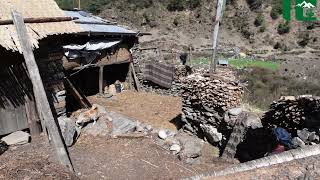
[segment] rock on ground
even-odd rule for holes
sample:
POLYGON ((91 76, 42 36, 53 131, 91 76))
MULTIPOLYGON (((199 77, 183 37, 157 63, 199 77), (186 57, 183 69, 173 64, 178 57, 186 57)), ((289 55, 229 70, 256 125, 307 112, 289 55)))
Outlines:
POLYGON ((67 146, 69 147, 73 145, 75 141, 78 134, 80 134, 80 132, 77 128, 74 120, 71 119, 66 117, 60 117, 59 116, 58 121, 62 134, 63 137, 67 146))
POLYGON ((19 131, 15 132, 9 135, 2 138, 1 140, 3 141, 8 145, 22 145, 28 143, 30 138, 30 134, 22 131, 19 131))

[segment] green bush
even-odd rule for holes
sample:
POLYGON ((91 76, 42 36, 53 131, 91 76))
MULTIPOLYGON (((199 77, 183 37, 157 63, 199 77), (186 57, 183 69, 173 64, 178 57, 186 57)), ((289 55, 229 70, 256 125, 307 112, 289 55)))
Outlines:
POLYGON ((261 13, 259 13, 256 18, 254 22, 254 25, 257 27, 263 25, 264 21, 264 15, 261 13))
POLYGON ((277 29, 279 34, 283 34, 291 32, 290 31, 290 25, 289 21, 283 21, 281 22, 280 22, 277 29))

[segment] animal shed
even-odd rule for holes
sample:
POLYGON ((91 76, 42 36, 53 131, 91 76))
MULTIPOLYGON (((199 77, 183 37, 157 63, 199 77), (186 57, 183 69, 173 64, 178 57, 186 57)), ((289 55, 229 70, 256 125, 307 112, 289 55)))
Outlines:
MULTIPOLYGON (((105 77, 106 85, 114 83, 115 80, 126 80, 128 72, 131 54, 129 50, 137 40, 136 33, 110 24, 103 20, 94 24, 92 21, 87 24, 75 15, 84 16, 87 21, 90 15, 83 12, 67 12, 60 9, 54 1, 49 0, 31 1, 27 3, 17 0, 8 3, 7 1, 1 2, 2 8, 11 9, 16 9, 21 12, 24 18, 63 17, 76 17, 82 21, 68 22, 48 22, 27 24, 28 33, 34 49, 34 53, 40 72, 41 77, 53 112, 56 116, 65 114, 67 109, 68 99, 65 95, 69 95, 68 88, 70 81, 74 81, 79 87, 85 91, 88 90, 81 86, 82 84, 76 82, 83 82, 83 77, 89 81, 98 83, 99 73, 93 73, 98 69, 105 66, 105 77), (63 47, 67 45, 76 44, 84 44, 90 42, 115 42, 119 42, 107 48, 100 49, 95 60, 91 62, 92 67, 82 62, 81 58, 69 60, 64 56, 66 51, 63 47), (36 8, 41 4, 45 4, 48 9, 44 8, 36 8), (75 72, 78 72, 67 81, 65 79, 75 72), (114 69, 120 70, 114 74, 114 69), (105 31, 101 31, 103 26, 105 31)), ((4 135, 19 130, 30 129, 31 133, 40 133, 41 129, 40 119, 37 112, 31 83, 18 40, 17 35, 13 24, 0 25, 0 32, 4 35, 0 37, 0 51, 2 58, 0 73, 0 135, 4 135)), ((11 20, 11 11, 1 11, 2 20, 11 20)), ((97 87, 94 93, 99 92, 97 87)), ((86 51, 87 55, 92 52, 86 51)))

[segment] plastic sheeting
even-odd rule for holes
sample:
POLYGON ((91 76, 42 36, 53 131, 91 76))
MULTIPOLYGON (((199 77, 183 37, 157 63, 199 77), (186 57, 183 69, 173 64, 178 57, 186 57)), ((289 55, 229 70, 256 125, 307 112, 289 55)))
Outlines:
POLYGON ((79 50, 94 51, 106 49, 110 48, 120 43, 122 41, 111 41, 113 42, 107 41, 100 41, 98 42, 90 41, 83 45, 72 44, 70 45, 63 46, 64 49, 73 50, 79 50))

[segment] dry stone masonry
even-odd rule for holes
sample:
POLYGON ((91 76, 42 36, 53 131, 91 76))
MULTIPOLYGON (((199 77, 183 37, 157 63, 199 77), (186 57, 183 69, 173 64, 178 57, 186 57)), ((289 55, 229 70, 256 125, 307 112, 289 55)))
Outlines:
POLYGON ((182 112, 183 110, 182 120, 184 124, 184 129, 205 139, 212 144, 217 145, 221 145, 227 140, 236 119, 236 117, 242 109, 235 109, 229 112, 228 109, 239 106, 243 92, 243 89, 232 74, 230 74, 230 71, 225 70, 215 78, 216 77, 206 77, 200 73, 193 74, 187 77, 182 80, 182 86, 181 95, 183 99, 183 105, 182 112))

